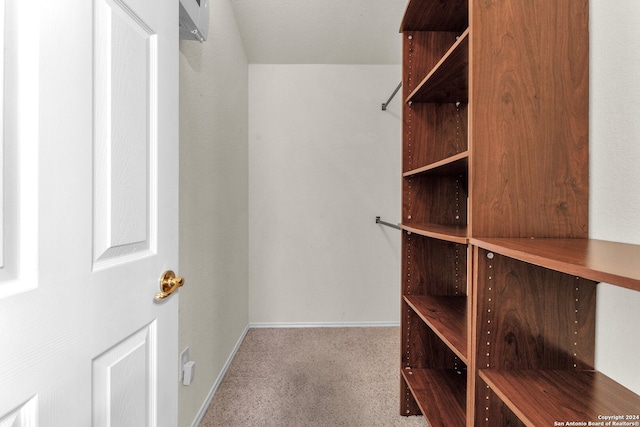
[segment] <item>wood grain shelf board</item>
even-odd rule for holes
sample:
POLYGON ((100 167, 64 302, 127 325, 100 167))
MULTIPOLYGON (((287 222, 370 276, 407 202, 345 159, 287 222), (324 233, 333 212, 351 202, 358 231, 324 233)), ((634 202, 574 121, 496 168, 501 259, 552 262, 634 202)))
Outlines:
POLYGON ((409 177, 427 173, 436 174, 448 175, 453 174, 468 174, 468 167, 469 151, 465 151, 443 160, 418 168, 403 173, 403 177, 409 177))
POLYGON ((441 296, 419 295, 405 295, 404 300, 413 310, 467 366, 468 365, 467 332, 467 296, 441 296))
POLYGON ((468 26, 468 0, 451 0, 443 2, 438 2, 419 0, 410 0, 407 5, 400 28, 400 32, 409 31, 451 31, 462 30, 468 26))
POLYGON ((565 370, 561 371, 521 370, 500 371, 479 369, 479 375, 485 382, 526 426, 553 426, 555 421, 599 422, 598 415, 640 415, 640 396, 625 388, 600 372, 565 370))
POLYGON ((469 29, 467 28, 449 50, 415 89, 409 95, 406 101, 409 102, 453 103, 458 101, 466 103, 468 99, 469 53, 469 29))
POLYGON ((501 238, 471 238, 470 242, 474 245, 516 259, 569 274, 600 282, 604 282, 634 290, 640 290, 640 245, 635 245, 591 239, 501 238))
POLYGON ((402 375, 421 411, 431 427, 439 427, 464 426, 466 421, 465 409, 466 401, 466 373, 460 374, 453 370, 427 369, 415 369, 407 368, 402 370, 402 375))
POLYGON ((400 228, 405 231, 424 236, 457 243, 464 244, 468 244, 467 230, 466 226, 443 225, 437 224, 399 224, 400 228))

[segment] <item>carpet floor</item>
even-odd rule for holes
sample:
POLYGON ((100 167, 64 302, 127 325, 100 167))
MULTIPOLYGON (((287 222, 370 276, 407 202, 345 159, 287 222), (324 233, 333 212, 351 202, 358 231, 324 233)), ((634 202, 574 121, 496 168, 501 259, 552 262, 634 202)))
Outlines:
POLYGON ((422 416, 403 417, 399 415, 399 393, 400 386, 399 367, 400 333, 397 327, 373 327, 369 328, 294 328, 250 329, 242 343, 201 422, 200 427, 223 426, 227 427, 254 426, 294 427, 315 426, 329 427, 338 426, 368 427, 419 426, 423 427, 427 425, 422 416))

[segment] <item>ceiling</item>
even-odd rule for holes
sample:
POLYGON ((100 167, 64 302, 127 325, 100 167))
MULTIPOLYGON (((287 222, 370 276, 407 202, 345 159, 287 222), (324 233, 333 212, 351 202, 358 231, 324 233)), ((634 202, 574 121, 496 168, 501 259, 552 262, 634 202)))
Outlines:
POLYGON ((399 29, 407 0, 230 0, 232 4, 247 56, 250 63, 270 64, 401 64, 401 39, 399 29))

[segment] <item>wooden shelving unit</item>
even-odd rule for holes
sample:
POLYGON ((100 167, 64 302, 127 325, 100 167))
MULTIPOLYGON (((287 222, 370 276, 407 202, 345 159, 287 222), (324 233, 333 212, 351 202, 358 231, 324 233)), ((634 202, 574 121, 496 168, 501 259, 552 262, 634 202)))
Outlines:
POLYGON ((589 239, 509 239, 473 238, 475 274, 475 326, 473 342, 474 362, 478 369, 475 403, 476 408, 475 425, 483 425, 485 419, 500 420, 504 413, 498 404, 502 403, 526 426, 553 425, 553 421, 598 422, 598 415, 613 414, 627 416, 640 415, 640 397, 601 373, 594 371, 596 287, 599 280, 640 291, 640 267, 629 264, 630 259, 640 255, 640 246, 589 239))
POLYGON ((400 224, 400 228, 405 231, 426 237, 430 237, 455 243, 466 244, 468 241, 466 226, 451 225, 451 226, 435 224, 412 224, 411 226, 404 224, 400 224))
POLYGON ((407 99, 408 102, 454 103, 460 101, 467 102, 468 92, 468 74, 469 30, 467 29, 458 37, 456 41, 424 79, 410 94, 407 99))
POLYGON ((402 373, 402 378, 409 386, 414 399, 421 410, 433 425, 447 425, 451 426, 464 425, 465 421, 465 416, 466 377, 454 370, 428 369, 404 369, 402 373))
POLYGON ((402 23, 403 49, 402 228, 402 291, 401 415, 424 415, 431 426, 547 426, 556 421, 597 421, 597 416, 606 413, 632 415, 640 411, 638 396, 594 370, 596 287, 602 281, 640 291, 640 247, 588 239, 588 95, 588 0, 575 0, 559 3, 553 0, 492 2, 409 0, 402 23))
POLYGON ((543 370, 479 370, 479 376, 525 426, 552 426, 556 423, 569 421, 591 423, 603 422, 602 415, 616 415, 621 417, 618 421, 634 423, 640 421, 640 397, 601 373, 593 371, 543 370))
POLYGON ((530 238, 471 238, 471 243, 479 247, 494 251, 518 260, 599 282, 604 282, 634 290, 640 291, 640 269, 637 264, 640 259, 640 246, 622 243, 592 239, 554 239, 544 238, 540 239, 530 238))
POLYGON ((421 31, 427 29, 434 31, 450 31, 459 29, 463 30, 468 27, 468 0, 450 0, 445 2, 429 1, 409 1, 407 5, 401 26, 401 31, 421 31))
POLYGON ((468 342, 467 337, 467 297, 453 296, 435 297, 426 295, 416 296, 404 296, 405 301, 411 308, 466 365, 467 361, 468 342))
POLYGON ((403 177, 407 177, 416 176, 422 174, 458 175, 464 175, 468 173, 468 159, 469 155, 468 151, 465 151, 450 157, 416 169, 403 173, 403 177))

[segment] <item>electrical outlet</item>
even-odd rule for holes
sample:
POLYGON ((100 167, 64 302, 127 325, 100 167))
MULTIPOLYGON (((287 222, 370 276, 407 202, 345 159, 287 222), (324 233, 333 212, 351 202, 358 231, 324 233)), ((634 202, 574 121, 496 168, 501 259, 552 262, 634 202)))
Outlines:
POLYGON ((181 382, 182 382, 184 375, 184 369, 185 365, 189 362, 189 347, 188 346, 180 353, 180 357, 179 378, 181 382))

